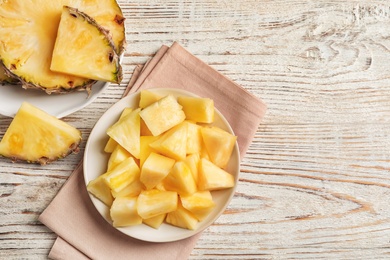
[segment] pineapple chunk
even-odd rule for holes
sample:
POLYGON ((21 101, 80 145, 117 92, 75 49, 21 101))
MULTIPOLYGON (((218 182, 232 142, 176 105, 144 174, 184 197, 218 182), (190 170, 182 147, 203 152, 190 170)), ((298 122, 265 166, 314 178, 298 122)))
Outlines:
POLYGON ((139 108, 134 110, 127 115, 122 118, 107 130, 107 134, 136 158, 139 159, 140 155, 140 118, 139 114, 141 109, 139 108))
POLYGON ((87 190, 93 195, 109 207, 111 207, 113 200, 113 196, 112 196, 110 187, 107 184, 104 179, 104 175, 100 175, 99 177, 95 179, 90 181, 87 186, 87 190))
POLYGON ((182 196, 180 197, 183 207, 188 210, 200 221, 204 220, 210 213, 213 209, 215 207, 215 203, 212 198, 210 191, 200 191, 188 196, 182 196))
POLYGON ((133 157, 129 157, 114 168, 104 174, 104 179, 112 190, 116 192, 119 192, 138 178, 140 174, 140 170, 133 157))
POLYGON ((209 157, 212 162, 221 168, 225 168, 232 154, 237 137, 225 131, 220 128, 213 126, 215 127, 202 127, 201 132, 206 150, 209 157))
POLYGON ((158 137, 152 136, 141 136, 140 139, 140 166, 142 167, 144 163, 151 153, 154 152, 154 149, 150 147, 150 144, 158 139, 158 137))
POLYGON ((178 194, 173 191, 162 191, 154 189, 146 191, 142 191, 138 197, 137 208, 138 213, 143 219, 147 219, 176 210, 178 202, 178 194))
POLYGON ((141 119, 141 136, 153 136, 153 135, 145 123, 143 119, 141 119))
POLYGON ((162 154, 168 157, 172 158, 176 160, 184 160, 186 156, 187 138, 187 124, 181 122, 180 124, 170 129, 166 132, 158 139, 154 142, 150 143, 150 147, 162 154))
POLYGON ((161 99, 162 97, 158 94, 154 92, 147 90, 142 90, 140 93, 140 97, 139 106, 140 108, 144 108, 161 99))
POLYGON ((133 225, 137 225, 142 223, 142 218, 138 215, 137 210, 137 197, 119 197, 114 200, 114 201, 110 209, 110 215, 113 222, 113 226, 116 227, 120 227, 133 225))
POLYGON ((176 162, 171 171, 166 178, 165 178, 163 182, 165 189, 169 190, 174 191, 181 195, 190 195, 196 192, 197 191, 197 187, 190 169, 185 162, 181 161, 177 162, 176 162))
POLYGON ((200 155, 196 153, 194 154, 192 154, 188 155, 184 161, 190 169, 195 183, 198 183, 198 170, 200 158, 200 155))
POLYGON ((175 160, 156 153, 152 152, 146 160, 142 168, 140 178, 141 181, 145 186, 148 190, 153 188, 165 178, 169 173, 171 169, 175 163, 175 160))
POLYGON ((141 118, 143 119, 148 128, 154 136, 160 135, 162 133, 177 125, 185 120, 185 115, 182 109, 182 106, 178 104, 176 99, 172 95, 168 95, 156 102, 143 109, 140 113, 141 118))
MULTIPOLYGON (((116 147, 118 143, 113 139, 110 136, 109 139, 106 144, 104 150, 104 151, 108 153, 112 153, 116 147)), ((131 108, 125 108, 122 112, 118 121, 130 113, 133 109, 131 108)))
POLYGON ((156 229, 158 229, 164 221, 166 217, 167 214, 161 214, 154 217, 147 219, 143 219, 143 223, 147 225, 156 229))
POLYGON ((196 122, 203 123, 212 123, 214 120, 214 102, 212 99, 208 98, 192 97, 185 96, 181 96, 179 97, 178 98, 178 102, 183 108, 187 120, 192 120, 196 122))
POLYGON ((122 79, 122 71, 118 55, 115 51, 115 46, 110 37, 109 32, 104 29, 99 25, 89 15, 69 6, 64 6, 62 12, 61 18, 55 43, 50 68, 53 71, 91 79, 111 82, 116 83, 120 83, 122 79))
POLYGON ((79 150, 78 146, 81 141, 81 132, 67 123, 52 116, 32 105, 24 101, 19 109, 2 139, 0 143, 0 155, 10 158, 14 161, 21 160, 34 163, 39 163, 43 165, 55 160, 62 158, 73 152, 77 153, 79 150))
POLYGON ((133 197, 137 196, 140 194, 144 187, 140 180, 137 177, 135 180, 119 191, 117 192, 113 191, 115 190, 110 190, 112 195, 114 198, 121 197, 129 197, 127 196, 133 197))
POLYGON ((119 164, 128 158, 131 157, 131 154, 121 146, 119 145, 117 145, 113 152, 111 154, 108 161, 107 166, 107 171, 109 171, 116 167, 119 164))
POLYGON ((187 141, 186 152, 187 154, 200 153, 202 148, 203 141, 201 133, 201 126, 194 123, 190 121, 184 121, 187 125, 187 141))
POLYGON ((202 158, 200 161, 199 170, 199 179, 198 186, 200 190, 210 190, 208 191, 230 188, 234 186, 234 178, 231 174, 220 168, 211 162, 206 159, 202 158))
POLYGON ((195 230, 198 223, 198 221, 196 217, 189 211, 182 206, 179 202, 177 208, 175 211, 168 213, 166 217, 166 221, 167 223, 181 228, 185 228, 191 230, 195 230))

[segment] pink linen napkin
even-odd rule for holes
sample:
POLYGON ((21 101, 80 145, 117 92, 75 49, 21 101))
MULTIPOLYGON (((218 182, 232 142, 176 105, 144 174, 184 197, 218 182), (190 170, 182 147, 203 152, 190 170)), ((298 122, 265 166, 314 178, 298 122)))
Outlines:
MULTIPOLYGON (((81 162, 53 200, 40 216, 39 220, 58 235, 49 255, 52 259, 167 259, 187 259, 201 234, 183 240, 166 243, 151 243, 134 239, 127 236, 115 229, 101 217, 91 202, 85 187, 81 162)), ((200 96, 212 98, 216 106, 229 122, 238 138, 241 158, 243 158, 266 111, 266 106, 262 101, 191 54, 176 42, 171 47, 163 46, 150 61, 143 66, 137 66, 127 89, 124 94, 125 95, 135 92, 140 89, 155 88, 178 88, 190 91, 200 96)))

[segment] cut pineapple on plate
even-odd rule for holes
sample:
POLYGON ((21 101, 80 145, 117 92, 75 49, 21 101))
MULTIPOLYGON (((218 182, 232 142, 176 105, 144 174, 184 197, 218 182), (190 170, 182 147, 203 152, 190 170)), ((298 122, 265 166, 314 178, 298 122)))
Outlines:
POLYGON ((100 175, 99 177, 95 179, 90 181, 87 186, 87 191, 94 195, 94 196, 100 200, 106 205, 110 208, 114 199, 110 188, 107 183, 104 179, 104 175, 100 175))
POLYGON ((74 127, 63 121, 28 103, 24 102, 16 114, 0 143, 0 155, 10 158, 14 161, 21 160, 33 163, 46 164, 58 159, 63 158, 73 152, 78 152, 81 139, 81 132, 74 127))
MULTIPOLYGON (((109 31, 113 38, 118 55, 124 47, 125 42, 124 31, 125 31, 123 14, 115 0, 91 0, 87 1, 79 0, 61 0, 57 1, 41 0, 33 0, 29 1, 21 0, 14 0, 12 1, 0 1, 0 22, 1 26, 0 35, 0 60, 13 77, 20 81, 24 88, 42 89, 48 93, 64 93, 77 90, 90 90, 95 81, 84 77, 78 77, 51 71, 50 66, 52 54, 62 11, 64 5, 72 6, 87 14, 96 20, 101 25, 109 31)), ((75 55, 74 60, 79 59, 75 55)))
POLYGON ((104 178, 111 190, 112 190, 117 193, 119 192, 127 186, 131 184, 131 183, 139 178, 140 170, 133 157, 129 157, 129 158, 121 162, 121 163, 111 170, 103 174, 104 178))
POLYGON ((199 163, 198 176, 199 180, 198 185, 200 190, 203 191, 209 190, 207 191, 219 190, 233 187, 235 183, 233 175, 220 168, 208 160, 204 158, 202 158, 199 163))
POLYGON ((144 163, 142 167, 140 178, 141 182, 145 185, 146 189, 152 189, 164 179, 170 172, 175 163, 175 160, 165 156, 152 152, 148 157, 144 163))
POLYGON ((137 210, 137 197, 117 197, 114 201, 110 209, 110 216, 113 222, 113 226, 116 227, 128 226, 141 224, 142 222, 142 218, 138 215, 137 210))
POLYGON ((198 223, 198 221, 196 217, 189 211, 182 206, 180 202, 179 202, 176 210, 167 214, 166 218, 166 222, 174 226, 191 230, 195 230, 198 223))
POLYGON ((168 190, 177 192, 180 195, 191 195, 197 191, 197 186, 194 179, 190 169, 187 164, 182 161, 177 161, 174 165, 172 169, 168 175, 163 181, 164 188, 168 190))
POLYGON ((199 221, 203 221, 210 213, 214 208, 216 206, 215 203, 212 198, 210 191, 200 191, 188 196, 180 196, 180 200, 184 208, 191 212, 199 221))
POLYGON ((59 26, 53 52, 50 68, 52 71, 98 80, 109 82, 118 83, 122 80, 122 70, 119 61, 119 57, 115 51, 115 47, 110 37, 109 32, 99 25, 96 21, 86 14, 74 8, 64 5, 59 26))
POLYGON ((178 97, 178 102, 183 108, 184 113, 186 114, 186 118, 187 120, 191 120, 200 123, 212 123, 214 120, 214 102, 212 99, 208 98, 181 96, 182 97, 178 97))

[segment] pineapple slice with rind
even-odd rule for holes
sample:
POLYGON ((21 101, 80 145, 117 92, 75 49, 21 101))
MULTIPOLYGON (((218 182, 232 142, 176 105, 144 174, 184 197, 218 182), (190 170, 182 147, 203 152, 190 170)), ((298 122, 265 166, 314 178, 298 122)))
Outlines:
POLYGON ((213 126, 211 127, 202 127, 201 132, 206 150, 210 160, 211 161, 218 166, 222 168, 225 168, 230 159, 232 153, 237 139, 237 137, 222 129, 218 127, 213 126))
POLYGON ((50 70, 58 72, 103 81, 118 83, 122 80, 122 70, 119 61, 119 57, 115 51, 115 47, 107 31, 88 15, 74 8, 64 5, 62 13, 51 61, 50 70))
POLYGON ((175 160, 159 154, 152 152, 148 157, 142 167, 141 172, 140 179, 147 189, 149 190, 153 188, 165 178, 170 172, 175 163, 175 160))
POLYGON ((176 210, 167 214, 166 219, 167 223, 178 227, 187 229, 191 230, 195 230, 197 226, 198 222, 197 218, 189 211, 183 207, 179 201, 178 205, 176 210))
POLYGON ((182 109, 182 105, 179 105, 175 97, 171 95, 168 95, 155 102, 143 109, 140 113, 141 118, 143 119, 146 125, 153 135, 157 136, 161 134, 184 121, 185 119, 185 115, 182 109))
POLYGON ((181 195, 191 195, 197 191, 197 186, 195 182, 190 169, 185 162, 181 161, 177 161, 174 165, 170 172, 163 181, 164 188, 167 190, 174 191, 181 195))
POLYGON ((179 96, 178 98, 178 102, 183 108, 183 110, 186 115, 186 119, 201 123, 212 123, 214 120, 214 102, 212 99, 208 98, 195 97, 183 96, 179 96))
POLYGON ((199 176, 198 186, 201 191, 207 190, 211 191, 215 190, 219 190, 234 187, 234 176, 226 171, 220 168, 208 160, 203 157, 200 161, 198 170, 199 176))
POLYGON ((139 178, 140 172, 140 170, 133 157, 129 157, 114 168, 104 174, 104 179, 112 190, 117 193, 119 192, 134 181, 139 178))
POLYGON ((46 164, 50 162, 64 157, 73 152, 76 153, 79 151, 79 145, 81 141, 81 132, 74 127, 65 122, 26 102, 24 102, 18 110, 9 127, 3 137, 0 143, 0 155, 10 158, 14 161, 21 160, 34 163, 46 164))
POLYGON ((151 189, 153 190, 142 191, 138 197, 137 205, 137 209, 138 213, 143 219, 147 219, 176 210, 178 202, 178 196, 177 192, 171 191, 162 191, 155 189, 151 189))
POLYGON ((210 191, 200 191, 188 196, 180 196, 181 204, 182 202, 183 207, 188 210, 200 221, 202 221, 209 215, 216 205, 212 198, 210 191))
MULTIPOLYGON (((37 0, 26 1, 24 0, 14 0, 10 1, 0 1, 0 22, 1 26, 0 35, 0 59, 10 76, 18 80, 24 88, 42 89, 48 93, 64 93, 79 90, 86 90, 89 92, 95 81, 90 79, 54 72, 50 70, 50 65, 52 53, 56 37, 62 9, 64 5, 72 6, 94 18, 98 23, 108 30, 115 44, 115 48, 118 55, 123 52, 125 42, 125 28, 123 15, 119 6, 115 0, 61 0, 57 1, 37 0)), ((77 56, 73 58, 77 61, 77 56)))
POLYGON ((104 175, 100 175, 99 177, 95 179, 90 181, 87 186, 87 190, 93 195, 110 208, 114 199, 112 195, 110 187, 109 187, 104 179, 104 175))
POLYGON ((114 201, 110 209, 110 216, 113 222, 113 226, 116 227, 121 227, 126 226, 137 225, 142 223, 142 218, 138 215, 137 210, 137 197, 117 197, 114 201))
POLYGON ((107 130, 107 134, 119 144, 136 158, 139 159, 140 157, 140 108, 139 108, 132 111, 127 115, 122 118, 107 130))

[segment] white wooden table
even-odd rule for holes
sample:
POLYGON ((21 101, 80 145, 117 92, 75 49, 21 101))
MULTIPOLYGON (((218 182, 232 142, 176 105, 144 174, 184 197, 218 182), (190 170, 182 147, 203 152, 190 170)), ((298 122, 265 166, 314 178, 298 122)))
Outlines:
MULTIPOLYGON (((189 259, 390 259, 390 5, 388 1, 328 1, 203 0, 181 1, 175 0, 129 1, 123 0, 119 2, 126 19, 128 47, 123 60, 124 80, 120 86, 112 85, 91 105, 63 119, 82 130, 84 138, 80 153, 45 166, 15 163, 0 158, 0 259, 45 259, 56 236, 36 219, 55 196, 83 155, 85 144, 92 127, 101 115, 120 98, 135 66, 143 63, 153 55, 162 44, 169 45, 177 41, 195 55, 244 87, 267 103, 268 111, 241 166, 242 170, 236 194, 224 215, 202 235, 189 259)), ((12 119, 0 115, 0 138, 12 119)))

